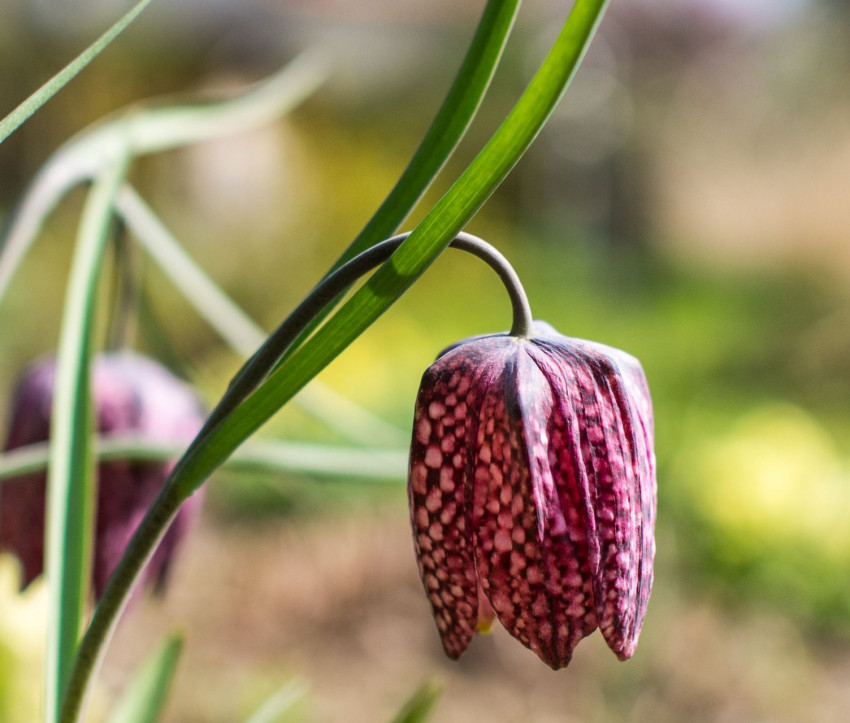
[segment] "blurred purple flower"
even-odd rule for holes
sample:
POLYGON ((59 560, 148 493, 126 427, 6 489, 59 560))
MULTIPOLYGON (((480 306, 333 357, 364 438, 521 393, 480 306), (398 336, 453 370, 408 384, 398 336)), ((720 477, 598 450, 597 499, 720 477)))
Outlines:
MULTIPOLYGON (((182 444, 190 442, 202 425, 204 414, 200 400, 189 386, 177 379, 158 363, 143 357, 124 352, 99 356, 94 362, 92 386, 97 430, 104 436, 132 434, 153 441, 182 444)), ((112 572, 139 523, 171 471, 174 463, 123 461, 111 461, 99 464, 92 586, 96 597, 100 597, 112 572)), ((20 558, 23 568, 22 588, 28 585, 43 571, 46 474, 38 473, 7 481, 0 486, 0 548, 13 552, 20 558)), ((49 358, 31 365, 18 384, 13 402, 6 450, 48 440, 55 373, 55 359, 49 358)), ((147 566, 143 579, 159 590, 164 585, 174 550, 199 515, 201 496, 198 492, 184 504, 147 566)))
POLYGON ((409 474, 409 496, 415 548, 420 572, 447 655, 455 659, 465 651, 475 631, 488 629, 494 618, 555 670, 568 665, 577 642, 599 627, 609 647, 623 660, 634 654, 652 585, 656 489, 651 400, 642 368, 636 359, 616 349, 560 335, 548 325, 536 321, 531 340, 496 334, 467 340, 447 349, 424 374, 416 404, 409 474))

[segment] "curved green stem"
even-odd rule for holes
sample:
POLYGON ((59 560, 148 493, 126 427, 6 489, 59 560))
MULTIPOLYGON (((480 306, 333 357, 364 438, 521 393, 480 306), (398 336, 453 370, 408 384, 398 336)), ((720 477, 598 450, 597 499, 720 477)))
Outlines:
MULTIPOLYGON (((405 233, 382 242, 361 253, 321 281, 267 339, 234 377, 222 399, 212 412, 175 470, 175 477, 179 477, 182 465, 191 461, 197 449, 203 447, 218 427, 260 384, 280 359, 298 339, 300 335, 331 301, 363 275, 388 259, 411 234, 405 233)), ((497 272, 510 296, 513 312, 512 335, 528 336, 533 321, 526 294, 516 273, 502 254, 485 241, 470 234, 460 233, 450 242, 452 247, 468 252, 483 260, 497 272)))
MULTIPOLYGON (((345 264, 318 284, 313 290, 279 326, 247 362, 231 382, 224 395, 184 454, 137 530, 111 578, 80 647, 75 667, 68 688, 61 721, 75 721, 82 704, 88 682, 136 579, 182 504, 209 475, 198 476, 195 471, 196 459, 214 438, 218 427, 253 392, 302 332, 330 301, 359 278, 389 258, 410 235, 402 234, 375 245, 345 264)), ((513 307, 513 331, 527 336, 532 319, 527 297, 515 272, 503 255, 485 241, 469 234, 461 233, 450 243, 453 247, 466 251, 485 261, 496 271, 508 291, 513 307)))
POLYGON ((530 336, 533 319, 526 293, 516 272, 504 256, 490 245, 468 234, 461 233, 450 243, 450 247, 459 248, 472 254, 486 262, 499 276, 510 298, 513 316, 510 334, 513 336, 526 338, 530 336))

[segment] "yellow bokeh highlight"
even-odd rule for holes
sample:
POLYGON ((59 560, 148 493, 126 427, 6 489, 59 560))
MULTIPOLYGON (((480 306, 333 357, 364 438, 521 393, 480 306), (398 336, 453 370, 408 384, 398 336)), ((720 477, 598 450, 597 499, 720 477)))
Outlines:
POLYGON ((730 533, 747 539, 749 545, 784 543, 814 545, 826 556, 850 557, 850 527, 845 523, 850 517, 850 477, 831 437, 823 427, 804 410, 789 404, 775 403, 758 407, 741 416, 725 433, 708 439, 682 454, 680 468, 682 477, 688 481, 701 514, 730 533))
POLYGON ((24 592, 20 592, 21 567, 15 557, 7 554, 0 554, 0 632, 0 722, 5 723, 21 723, 39 720, 41 716, 47 601, 46 589, 41 578, 32 583, 24 592))

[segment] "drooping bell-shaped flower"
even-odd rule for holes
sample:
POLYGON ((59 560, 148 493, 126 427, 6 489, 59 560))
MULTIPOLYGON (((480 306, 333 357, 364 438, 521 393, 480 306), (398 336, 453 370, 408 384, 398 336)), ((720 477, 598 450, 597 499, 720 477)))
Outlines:
POLYGON ((462 655, 476 630, 488 629, 494 617, 513 635, 555 670, 567 665, 578 642, 598 627, 616 656, 624 660, 635 652, 653 579, 656 490, 651 400, 639 361, 619 350, 561 335, 548 325, 536 322, 530 338, 496 335, 468 339, 446 350, 424 374, 416 404, 409 473, 409 495, 414 541, 420 572, 445 650, 452 659, 462 655))
MULTIPOLYGON (((124 352, 99 356, 93 365, 92 390, 96 429, 102 436, 133 435, 154 442, 187 444, 200 429, 204 418, 202 405, 193 390, 156 362, 138 355, 124 352)), ((101 463, 97 467, 98 484, 92 580, 95 596, 99 598, 135 530, 170 473, 173 463, 115 460, 101 463)), ((46 473, 37 473, 6 481, 0 487, 0 548, 16 553, 22 563, 24 588, 43 571, 46 473)), ((13 401, 6 450, 48 440, 56 369, 54 359, 48 358, 36 363, 27 370, 17 386, 13 401)), ((197 493, 184 504, 153 556, 144 574, 144 580, 159 589, 164 583, 174 551, 200 512, 201 495, 197 493)))

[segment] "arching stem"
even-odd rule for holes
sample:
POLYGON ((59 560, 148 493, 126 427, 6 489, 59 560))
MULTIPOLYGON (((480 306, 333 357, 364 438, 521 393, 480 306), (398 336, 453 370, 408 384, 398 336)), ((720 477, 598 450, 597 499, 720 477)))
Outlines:
MULTIPOLYGON (((255 390, 280 358, 298 338, 301 333, 324 308, 329 303, 361 277, 388 259, 410 234, 406 232, 379 243, 355 257, 319 283, 283 322, 271 334, 263 345, 252 356, 232 380, 226 392, 185 454, 184 459, 190 457, 195 448, 201 445, 210 432, 255 390)), ((513 313, 511 336, 526 337, 530 335, 532 317, 527 296, 515 271, 502 254, 486 241, 467 233, 459 233, 451 243, 451 247, 468 252, 485 261, 500 277, 510 297, 513 313)))
MULTIPOLYGON (((165 485, 141 522, 112 575, 79 648, 74 667, 67 686, 60 719, 61 723, 76 723, 80 716, 90 680, 105 650, 106 644, 129 597, 133 584, 184 501, 204 480, 187 487, 183 471, 193 463, 196 450, 201 449, 217 428, 259 385, 274 368, 276 363, 325 306, 362 276, 387 260, 410 234, 402 234, 380 243, 363 252, 320 282, 268 338, 235 376, 222 398, 177 464, 165 485)), ((496 271, 509 293, 513 310, 512 335, 527 337, 530 332, 532 318, 526 294, 513 268, 495 248, 481 239, 466 233, 459 233, 449 245, 481 258, 496 271)))

